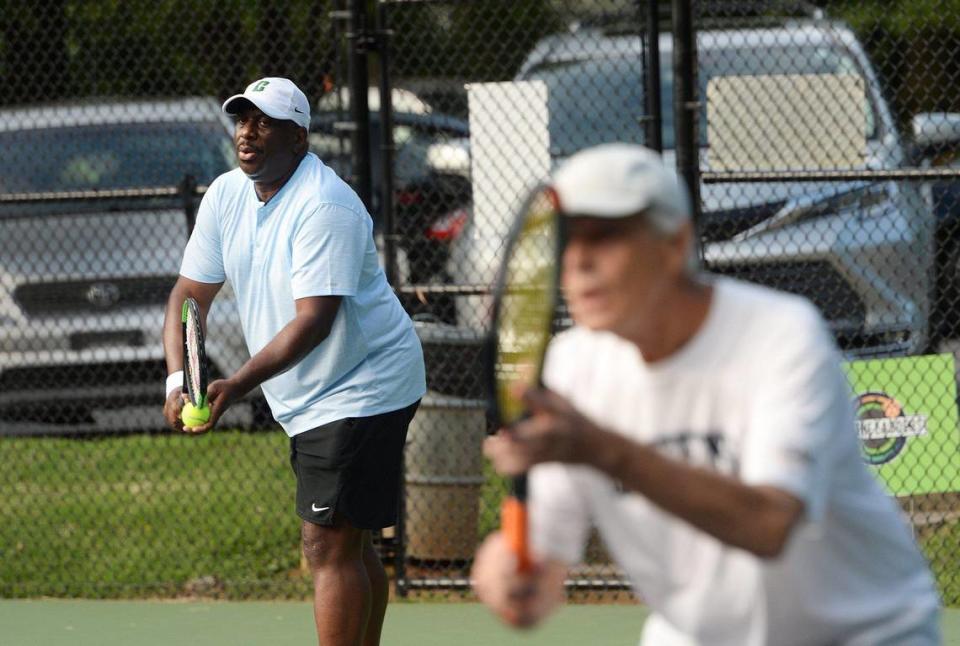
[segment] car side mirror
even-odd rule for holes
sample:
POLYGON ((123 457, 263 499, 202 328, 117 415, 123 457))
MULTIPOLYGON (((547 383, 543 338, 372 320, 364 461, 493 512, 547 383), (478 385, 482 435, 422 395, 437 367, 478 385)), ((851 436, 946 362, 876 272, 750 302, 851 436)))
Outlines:
POLYGON ((918 150, 928 154, 947 148, 960 145, 960 113, 932 112, 915 114, 911 122, 914 145, 918 150))

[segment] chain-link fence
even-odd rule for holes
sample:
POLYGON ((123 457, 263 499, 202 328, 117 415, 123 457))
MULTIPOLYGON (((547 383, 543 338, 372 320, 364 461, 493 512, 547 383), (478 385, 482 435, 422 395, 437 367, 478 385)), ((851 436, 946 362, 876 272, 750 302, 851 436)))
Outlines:
MULTIPOLYGON (((960 11, 958 2, 693 2, 693 31, 674 39, 671 3, 560 0, 370 3, 365 23, 332 2, 0 2, 0 71, 7 90, 0 99, 0 430, 0 596, 307 596, 311 587, 300 560, 286 441, 256 396, 235 407, 218 432, 198 439, 163 433, 159 404, 165 375, 160 339, 163 312, 199 196, 214 177, 235 165, 229 124, 218 103, 262 75, 290 76, 305 90, 313 105, 310 148, 343 176, 365 184, 377 238, 397 290, 423 341, 430 389, 409 432, 402 522, 378 538, 402 594, 460 594, 466 587, 470 559, 480 539, 498 524, 497 509, 506 487, 481 458, 480 441, 488 429, 479 344, 489 324, 489 293, 511 214, 530 186, 576 150, 606 141, 646 142, 680 165, 696 193, 702 258, 707 269, 805 295, 821 309, 846 354, 866 460, 909 515, 949 604, 960 600, 958 429, 954 354, 960 337, 960 184, 956 172, 960 133, 960 11), (358 64, 371 75, 366 155, 351 146, 358 129, 347 81, 358 64)), ((210 314, 208 350, 214 374, 231 375, 247 357, 231 292, 225 291, 210 314)), ((595 539, 570 588, 601 599, 630 599, 623 581, 595 539)))

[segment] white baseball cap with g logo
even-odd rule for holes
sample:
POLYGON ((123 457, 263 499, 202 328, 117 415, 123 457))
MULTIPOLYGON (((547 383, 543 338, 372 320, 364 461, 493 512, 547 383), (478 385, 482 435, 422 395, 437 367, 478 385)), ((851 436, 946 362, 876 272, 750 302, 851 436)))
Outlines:
POLYGON ((666 233, 675 233, 685 221, 690 220, 692 210, 688 191, 682 179, 664 164, 660 155, 640 145, 624 143, 608 143, 585 149, 573 155, 556 170, 553 176, 553 185, 557 193, 561 208, 565 214, 605 218, 621 218, 644 212, 648 218, 654 220, 660 230, 666 233))
POLYGON ((268 77, 255 81, 246 87, 245 92, 230 97, 222 104, 222 109, 225 113, 233 115, 239 112, 243 104, 242 100, 248 101, 258 108, 265 114, 275 119, 289 120, 304 128, 309 129, 310 121, 310 107, 306 95, 289 79, 277 77, 268 77))

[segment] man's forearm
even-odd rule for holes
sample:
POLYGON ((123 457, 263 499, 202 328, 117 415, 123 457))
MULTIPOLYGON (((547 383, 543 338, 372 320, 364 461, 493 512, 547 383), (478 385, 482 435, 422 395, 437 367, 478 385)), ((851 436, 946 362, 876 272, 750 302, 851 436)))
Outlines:
POLYGON ((321 343, 328 335, 330 330, 329 325, 319 325, 313 317, 297 316, 289 323, 263 348, 242 366, 232 378, 239 385, 242 395, 247 393, 275 375, 281 374, 295 365, 321 343))
POLYGON ((163 330, 163 344, 168 376, 183 369, 183 342, 181 312, 183 302, 189 295, 189 290, 179 282, 174 287, 168 299, 165 315, 163 330))
POLYGON ((590 465, 619 481, 627 489, 639 493, 658 506, 727 544, 744 549, 763 557, 774 557, 781 551, 791 528, 802 509, 801 503, 789 494, 772 488, 747 485, 727 475, 692 466, 663 455, 651 447, 635 442, 617 433, 596 429, 593 434, 590 465))

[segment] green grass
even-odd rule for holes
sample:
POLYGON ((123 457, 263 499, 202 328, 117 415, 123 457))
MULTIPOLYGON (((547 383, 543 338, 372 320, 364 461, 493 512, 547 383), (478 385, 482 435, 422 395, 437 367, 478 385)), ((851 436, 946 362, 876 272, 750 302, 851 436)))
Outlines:
MULTIPOLYGON (((167 435, 114 437, 96 439, 4 438, 0 440, 0 597, 166 598, 192 596, 228 599, 308 599, 311 588, 307 575, 300 569, 299 522, 294 510, 294 478, 288 462, 288 440, 280 430, 255 434, 221 431, 202 436, 167 435)), ((960 522, 926 533, 921 540, 948 606, 960 603, 960 522)), ((478 539, 497 526, 499 502, 508 485, 485 465, 485 484, 480 492, 478 539)))
POLYGON ((228 598, 301 597, 310 589, 299 567, 299 522, 293 510, 294 479, 288 463, 286 437, 280 431, 258 434, 219 432, 199 437, 173 435, 118 437, 89 440, 24 438, 0 440, 0 462, 5 466, 0 485, 0 597, 22 597, 43 595, 124 598, 200 593, 228 598))
POLYGON ((954 522, 941 527, 921 538, 921 544, 937 580, 940 591, 945 604, 951 606, 960 606, 960 523, 954 522))
MULTIPOLYGON (((235 599, 307 598, 312 591, 308 578, 300 568, 299 521, 294 509, 295 480, 289 466, 288 440, 280 430, 255 434, 219 431, 203 436, 167 435, 112 437, 94 439, 0 438, 0 557, 0 597, 142 598, 196 596, 235 599)), ((497 526, 499 501, 507 484, 487 467, 479 509, 478 538, 497 526)))
POLYGON ((489 461, 485 459, 483 465, 484 484, 481 490, 480 499, 478 529, 478 538, 481 539, 499 527, 499 508, 502 500, 509 491, 509 479, 496 473, 489 461))

